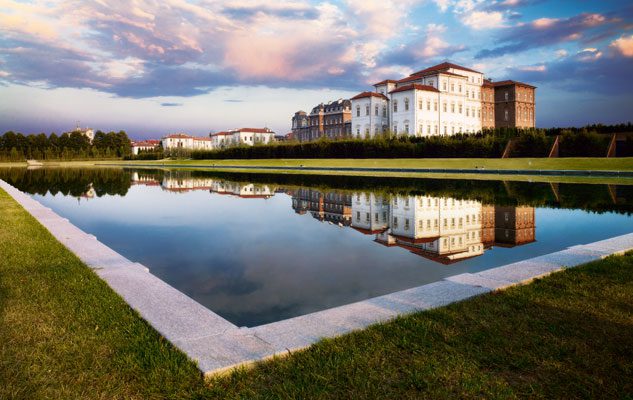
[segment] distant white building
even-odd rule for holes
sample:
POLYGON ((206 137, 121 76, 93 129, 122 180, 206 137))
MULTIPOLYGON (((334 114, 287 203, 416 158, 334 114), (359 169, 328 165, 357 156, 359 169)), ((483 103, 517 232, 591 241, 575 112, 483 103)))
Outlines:
POLYGON ((269 144, 275 141, 275 132, 267 128, 241 128, 232 130, 214 133, 210 135, 214 148, 218 149, 233 146, 242 145, 269 144))
POLYGON ((364 92, 359 94, 351 99, 352 109, 352 136, 359 138, 373 137, 378 134, 386 132, 389 128, 389 99, 386 95, 376 92, 364 92))
POLYGON ((94 139, 95 133, 93 129, 88 127, 84 128, 78 126, 71 131, 66 133, 70 134, 76 132, 80 133, 85 136, 89 139, 90 143, 92 143, 94 139))
POLYGON ((160 144, 160 140, 146 140, 142 141, 132 141, 131 144, 132 154, 137 155, 143 151, 153 151, 158 148, 160 144))
POLYGON ((166 151, 178 149, 189 150, 213 150, 213 142, 211 138, 203 137, 195 137, 181 133, 168 135, 162 138, 162 146, 166 151))

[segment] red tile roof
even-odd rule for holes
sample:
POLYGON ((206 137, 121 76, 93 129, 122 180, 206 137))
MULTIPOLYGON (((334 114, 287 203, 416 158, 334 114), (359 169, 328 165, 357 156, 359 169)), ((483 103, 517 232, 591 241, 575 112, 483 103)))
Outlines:
POLYGON ((160 140, 146 140, 142 141, 133 141, 132 140, 131 145, 135 147, 139 147, 143 146, 145 147, 154 146, 158 146, 160 142, 160 140))
POLYGON ((235 130, 232 132, 236 132, 263 133, 273 133, 270 129, 266 128, 240 128, 235 130))
POLYGON ((219 136, 231 135, 232 134, 231 132, 223 131, 221 132, 219 132, 210 134, 210 137, 219 136))
POLYGON ((193 137, 185 134, 172 134, 164 137, 164 138, 185 139, 191 138, 193 137))
POLYGON ((363 92, 351 98, 351 100, 359 99, 363 98, 374 97, 383 98, 381 99, 389 100, 385 95, 375 92, 363 92))
POLYGON ((467 77, 463 75, 458 74, 446 71, 439 71, 439 73, 446 75, 448 75, 462 78, 467 79, 467 77))
POLYGON ((213 140, 211 138, 199 137, 194 137, 193 140, 200 141, 209 141, 213 140))
POLYGON ((434 87, 426 85, 417 84, 413 83, 415 84, 411 84, 399 87, 391 91, 390 93, 394 93, 413 90, 429 91, 434 92, 439 92, 439 90, 434 87))
POLYGON ((388 229, 386 228, 384 228, 371 230, 363 228, 352 226, 352 228, 362 233, 367 235, 378 234, 383 232, 388 229))
POLYGON ((422 79, 422 77, 418 76, 409 76, 397 81, 398 84, 406 83, 409 82, 422 79))
POLYGON ((413 75, 423 75, 432 72, 442 71, 450 69, 456 69, 465 71, 469 72, 480 73, 482 72, 477 71, 461 66, 449 62, 445 62, 422 70, 421 70, 412 74, 413 75))
POLYGON ((519 85, 531 88, 535 88, 537 87, 528 84, 512 80, 503 80, 505 81, 493 82, 492 81, 492 85, 496 87, 500 86, 519 85))
POLYGON ((387 79, 373 85, 373 86, 377 86, 389 83, 397 83, 397 81, 395 80, 387 79))

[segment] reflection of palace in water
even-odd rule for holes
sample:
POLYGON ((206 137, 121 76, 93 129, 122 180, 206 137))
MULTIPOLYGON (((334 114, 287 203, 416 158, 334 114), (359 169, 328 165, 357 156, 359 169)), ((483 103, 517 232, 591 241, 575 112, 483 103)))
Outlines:
POLYGON ((305 188, 301 188, 287 192, 292 198, 292 207, 296 213, 302 215, 308 212, 316 219, 320 221, 330 222, 344 226, 349 226, 351 223, 351 209, 352 195, 339 192, 322 192, 317 190, 305 188))
POLYGON ((349 226, 365 235, 373 235, 376 243, 389 247, 395 246, 403 248, 415 254, 443 264, 449 264, 481 255, 492 246, 512 247, 535 242, 535 212, 532 206, 505 206, 487 205, 475 200, 462 200, 446 197, 394 195, 384 196, 371 193, 348 193, 336 191, 325 192, 308 188, 300 188, 285 191, 265 184, 242 183, 210 178, 193 176, 189 173, 180 171, 166 174, 160 178, 133 173, 132 183, 136 185, 154 185, 171 192, 183 192, 202 190, 215 194, 236 196, 242 198, 254 198, 267 199, 278 193, 285 193, 291 196, 293 210, 299 215, 310 214, 314 219, 343 227, 349 226))
POLYGON ((173 173, 167 173, 160 178, 153 175, 144 175, 136 172, 132 174, 132 185, 159 186, 165 191, 174 192, 188 192, 201 190, 224 195, 231 195, 243 198, 268 198, 274 195, 275 191, 269 185, 260 185, 249 183, 241 183, 221 180, 205 177, 196 177, 185 171, 178 171, 173 173))
POLYGON ((351 207, 352 211, 352 227, 362 233, 375 235, 375 241, 386 246, 398 246, 424 257, 441 263, 448 264, 483 254, 484 250, 493 246, 511 247, 535 241, 535 216, 533 207, 519 206, 520 207, 486 205, 474 200, 460 200, 443 197, 419 196, 393 196, 388 199, 374 194, 360 193, 354 195, 351 207))

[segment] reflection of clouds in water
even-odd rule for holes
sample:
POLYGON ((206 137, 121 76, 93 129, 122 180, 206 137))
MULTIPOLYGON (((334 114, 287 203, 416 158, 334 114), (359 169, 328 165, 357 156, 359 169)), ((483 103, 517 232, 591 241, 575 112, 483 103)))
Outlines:
MULTIPOLYGON (((425 230, 428 237, 406 230, 405 226, 416 227, 423 219, 425 228, 429 213, 400 210, 396 214, 390 211, 394 204, 387 202, 374 209, 363 206, 364 202, 335 191, 323 192, 316 189, 294 189, 295 209, 290 195, 278 192, 269 198, 242 198, 255 187, 234 183, 224 183, 216 188, 227 193, 223 196, 211 189, 197 190, 197 182, 184 180, 177 185, 194 189, 177 193, 155 185, 132 185, 125 197, 105 196, 78 203, 75 198, 49 195, 36 198, 130 259, 146 264, 154 274, 219 314, 240 325, 256 325, 348 303, 438 280, 445 276, 481 270, 562 249, 570 245, 603 239, 625 231, 631 217, 612 214, 592 214, 576 210, 537 210, 537 242, 514 248, 495 248, 477 257, 465 259, 450 265, 443 265, 409 251, 419 243, 415 240, 429 241, 437 235, 425 230), (404 246, 386 247, 374 242, 375 235, 360 232, 373 232, 387 229, 384 236, 404 246), (388 212, 376 227, 373 219, 365 219, 366 212, 375 217, 375 211, 388 212), (572 235, 560 235, 562 226, 572 235), (398 216, 398 227, 393 226, 393 216, 398 216), (319 222, 316 217, 335 222, 319 222), (359 231, 339 225, 352 225, 359 231)), ((400 196, 399 205, 416 204, 422 197, 400 196)), ((463 205, 467 216, 483 204, 472 201, 463 205)), ((497 207, 499 217, 510 211, 508 222, 512 223, 513 209, 497 207)), ((199 183, 212 186, 211 178, 205 177, 199 183)), ((461 215, 455 214, 457 225, 461 215)))

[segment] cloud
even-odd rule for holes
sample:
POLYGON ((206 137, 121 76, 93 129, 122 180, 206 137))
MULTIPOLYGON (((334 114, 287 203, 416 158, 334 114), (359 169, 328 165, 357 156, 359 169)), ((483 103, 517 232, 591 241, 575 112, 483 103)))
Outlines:
POLYGON ((466 25, 474 29, 478 30, 485 29, 498 28, 504 26, 505 22, 504 16, 501 12, 497 11, 488 12, 484 11, 474 11, 467 14, 462 18, 462 22, 466 25))
MULTIPOLYGON (((349 88, 359 84, 362 71, 383 49, 372 51, 366 40, 356 40, 360 32, 377 32, 371 25, 350 26, 347 10, 330 3, 321 3, 315 6, 303 1, 230 0, 226 2, 203 1, 192 3, 182 0, 93 1, 79 2, 67 0, 53 3, 42 0, 30 4, 8 1, 0 11, 0 60, 6 73, 3 79, 13 83, 51 87, 91 88, 127 97, 178 96, 193 96, 208 92, 220 86, 241 85, 268 85, 272 87, 306 87, 323 86, 349 88)), ((402 19, 407 15, 405 6, 399 4, 391 15, 402 19)), ((387 10, 375 2, 375 13, 387 10)), ((360 10, 367 16, 371 11, 366 6, 360 10)), ((404 0, 405 4, 413 4, 414 0, 404 0)))
POLYGON ((490 49, 483 49, 474 56, 478 58, 498 57, 508 54, 516 53, 541 47, 576 41, 584 43, 592 43, 613 35, 628 24, 625 19, 633 15, 633 8, 629 8, 608 14, 590 13, 584 13, 567 18, 549 18, 545 17, 536 19, 528 23, 522 23, 501 30, 497 37, 496 43, 501 43, 500 46, 490 49))
POLYGON ((633 58, 623 56, 616 52, 606 55, 601 50, 594 48, 587 48, 574 55, 537 65, 508 68, 505 75, 512 79, 558 88, 573 92, 590 92, 611 95, 629 95, 633 90, 633 80, 613 78, 627 76, 633 68, 633 58))
POLYGON ((633 34, 628 36, 622 36, 612 42, 610 46, 615 49, 621 54, 626 57, 633 57, 633 34))
POLYGON ((166 102, 159 104, 163 107, 178 107, 183 106, 183 103, 166 102))
POLYGON ((446 26, 438 24, 429 24, 423 35, 409 43, 401 45, 386 53, 381 60, 381 64, 393 64, 407 66, 419 67, 433 59, 442 58, 447 58, 459 52, 466 50, 465 45, 452 45, 445 41, 442 36, 446 30, 446 26))

